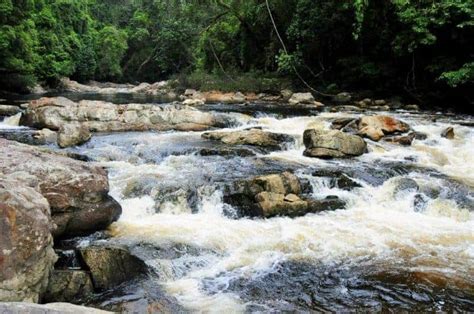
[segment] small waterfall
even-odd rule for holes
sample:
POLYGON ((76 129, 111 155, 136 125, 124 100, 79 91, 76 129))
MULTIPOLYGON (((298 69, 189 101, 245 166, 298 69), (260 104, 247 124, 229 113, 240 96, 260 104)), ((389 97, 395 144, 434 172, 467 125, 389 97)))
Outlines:
POLYGON ((22 113, 18 113, 12 116, 8 117, 7 117, 1 122, 0 123, 0 128, 17 127, 20 125, 20 120, 22 116, 22 113))

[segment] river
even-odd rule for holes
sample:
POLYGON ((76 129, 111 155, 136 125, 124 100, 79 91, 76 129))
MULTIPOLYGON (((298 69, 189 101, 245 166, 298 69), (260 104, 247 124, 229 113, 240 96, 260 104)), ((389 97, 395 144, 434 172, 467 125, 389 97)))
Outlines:
POLYGON ((284 311, 347 311, 351 310, 468 311, 474 308, 474 128, 462 125, 461 121, 473 121, 473 116, 401 111, 385 113, 407 122, 416 131, 426 133, 427 139, 414 141, 412 146, 401 146, 388 143, 367 141, 369 152, 357 158, 335 160, 322 160, 303 156, 302 133, 307 128, 329 129, 331 120, 337 117, 360 116, 358 112, 295 112, 287 107, 258 105, 207 105, 201 109, 224 111, 233 116, 238 123, 228 129, 233 130, 257 126, 269 131, 292 135, 297 141, 278 152, 256 151, 257 156, 200 156, 199 151, 213 144, 201 138, 201 132, 136 132, 97 134, 87 144, 70 150, 90 157, 96 163, 108 169, 112 196, 124 207, 122 217, 109 228, 114 240, 134 247, 172 247, 177 253, 170 257, 147 255, 146 262, 160 274, 154 281, 188 310, 209 312, 284 311), (233 208, 223 202, 222 186, 235 180, 262 174, 281 172, 288 169, 310 182, 315 196, 336 195, 347 203, 347 208, 294 218, 280 217, 268 219, 237 218, 233 208), (343 190, 331 185, 331 178, 312 174, 321 171, 343 171, 361 185, 357 189, 343 190), (408 178, 415 180, 420 189, 399 190, 399 181, 408 178), (441 137, 441 131, 450 126, 454 127, 456 137, 452 140, 441 137))

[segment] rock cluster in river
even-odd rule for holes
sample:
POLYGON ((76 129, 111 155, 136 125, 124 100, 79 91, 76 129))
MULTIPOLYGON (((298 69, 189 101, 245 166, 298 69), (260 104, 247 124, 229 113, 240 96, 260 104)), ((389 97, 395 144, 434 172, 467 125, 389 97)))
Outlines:
POLYGON ((306 214, 345 207, 345 203, 336 197, 329 197, 325 199, 317 200, 304 197, 311 189, 308 182, 303 182, 290 172, 282 172, 284 173, 260 176, 246 180, 239 180, 226 187, 224 195, 224 201, 238 209, 242 215, 249 216, 271 217, 276 216, 288 216, 292 217, 305 215, 306 214))
POLYGON ((53 237, 88 234, 106 227, 120 216, 121 206, 108 194, 108 182, 107 173, 101 168, 38 148, 0 139, 0 203, 1 217, 0 251, 2 255, 0 261, 0 301, 26 301, 37 302, 47 286, 48 279, 56 259, 53 249, 53 237))
POLYGON ((164 106, 136 104, 120 105, 99 101, 90 101, 84 100, 77 103, 62 97, 55 98, 43 98, 30 102, 20 122, 24 125, 39 128, 47 128, 53 130, 59 130, 58 137, 58 144, 63 147, 83 143, 90 138, 89 132, 132 131, 157 130, 162 131, 172 130, 189 131, 200 131, 209 129, 213 127, 221 127, 231 122, 227 116, 200 111, 190 107, 178 105, 168 105, 164 106))

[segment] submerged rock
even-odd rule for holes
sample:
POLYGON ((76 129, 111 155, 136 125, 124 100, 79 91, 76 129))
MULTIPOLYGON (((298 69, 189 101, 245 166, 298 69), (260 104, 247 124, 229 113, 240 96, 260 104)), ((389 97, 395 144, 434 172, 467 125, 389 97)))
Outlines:
MULTIPOLYGON (((8 177, 0 174, 0 298, 0 302, 17 301, 38 302, 47 285, 49 275, 56 260, 56 256, 52 248, 53 244, 51 233, 53 226, 50 217, 50 209, 47 200, 41 195, 37 178, 31 176, 25 173, 15 173, 8 177)), ((16 158, 12 154, 11 158, 16 158)))
POLYGON ((2 149, 0 153, 0 172, 10 177, 18 173, 30 176, 39 182, 40 194, 46 198, 50 206, 52 218, 57 227, 53 233, 55 237, 87 234, 105 228, 119 217, 121 213, 121 207, 108 193, 109 189, 107 173, 104 169, 76 160, 38 148, 0 139, 0 145, 2 149))
POLYGON ((442 137, 449 139, 454 139, 455 136, 454 129, 453 127, 449 127, 444 130, 443 131, 441 134, 442 137))
POLYGON ((303 138, 306 148, 304 155, 309 157, 328 158, 338 158, 362 155, 366 150, 367 145, 361 137, 349 134, 336 130, 323 130, 309 129, 304 132, 303 138))
POLYGON ((202 134, 202 137, 206 139, 215 140, 221 141, 222 143, 230 145, 247 145, 263 147, 276 150, 281 149, 283 144, 288 143, 294 142, 294 138, 286 134, 274 133, 269 132, 258 129, 249 129, 247 130, 236 131, 226 132, 209 132, 202 134))
POLYGON ((23 125, 39 128, 48 128, 56 131, 66 124, 79 123, 90 131, 95 132, 120 131, 135 131, 154 130, 165 131, 169 130, 192 131, 200 131, 209 129, 213 127, 222 127, 232 122, 226 115, 200 111, 191 107, 176 105, 168 105, 164 106, 140 104, 117 105, 105 102, 83 100, 77 103, 62 97, 44 98, 31 101, 21 121, 23 125))
POLYGON ((358 121, 358 134, 365 137, 372 139, 370 140, 378 141, 386 135, 397 133, 404 133, 410 131, 410 126, 406 123, 389 116, 379 115, 373 116, 365 116, 361 117, 358 121))
POLYGON ((273 174, 257 177, 247 180, 242 180, 235 182, 230 186, 228 186, 224 194, 224 201, 229 204, 239 209, 243 215, 252 216, 272 217, 277 216, 288 216, 292 217, 304 215, 311 212, 319 212, 325 210, 330 210, 344 207, 344 202, 338 199, 331 198, 320 200, 311 199, 303 197, 304 193, 311 189, 308 182, 302 182, 293 174, 289 172, 285 172, 281 174, 273 174))

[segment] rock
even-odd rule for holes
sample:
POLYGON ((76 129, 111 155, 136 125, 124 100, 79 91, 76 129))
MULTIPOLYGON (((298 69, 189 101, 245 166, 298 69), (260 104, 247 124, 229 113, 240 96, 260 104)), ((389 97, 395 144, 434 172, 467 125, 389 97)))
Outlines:
POLYGON ((386 135, 390 134, 399 133, 404 133, 410 131, 410 126, 406 123, 389 116, 379 115, 373 116, 364 116, 359 119, 358 124, 358 134, 364 137, 370 138, 375 141, 378 141, 386 135))
POLYGON ((351 122, 356 120, 355 118, 347 117, 348 118, 342 117, 344 118, 337 118, 332 121, 331 125, 331 129, 335 129, 340 130, 350 123, 351 122))
POLYGON ((281 90, 280 94, 284 102, 285 101, 289 101, 289 100, 292 96, 293 95, 293 91, 292 91, 288 89, 285 89, 281 90))
POLYGON ((396 183, 393 194, 396 197, 400 196, 401 191, 402 192, 418 192, 420 188, 416 181, 410 178, 405 177, 401 177, 396 179, 396 183))
POLYGON ((415 131, 412 133, 415 135, 415 139, 420 140, 426 140, 428 137, 428 135, 424 133, 415 131))
POLYGON ((31 89, 30 87, 30 93, 33 94, 43 94, 47 92, 40 84, 38 84, 34 85, 31 89))
POLYGON ((328 158, 338 158, 362 155, 366 150, 367 145, 363 139, 358 136, 347 134, 337 130, 329 130, 331 131, 321 130, 309 129, 304 132, 303 139, 306 148, 304 155, 309 157, 328 158))
POLYGON ((50 144, 57 143, 58 141, 58 136, 57 132, 50 130, 46 128, 41 129, 43 130, 36 131, 33 137, 41 143, 44 144, 50 144))
POLYGON ((441 134, 442 137, 449 139, 454 139, 455 135, 454 129, 453 127, 449 127, 444 130, 443 131, 441 134))
POLYGON ((248 149, 243 148, 229 149, 221 148, 223 149, 212 149, 204 148, 199 151, 199 155, 204 156, 230 156, 249 157, 256 156, 256 153, 255 153, 248 149))
POLYGON ((240 92, 236 92, 233 97, 233 100, 236 102, 238 102, 242 103, 246 101, 246 96, 240 92))
POLYGON ((17 114, 21 112, 21 108, 17 106, 6 105, 0 104, 0 116, 11 116, 17 114))
POLYGON ((303 104, 312 104, 316 101, 315 100, 312 94, 308 92, 309 93, 294 93, 291 97, 288 102, 292 105, 303 104))
POLYGON ((311 175, 321 177, 327 177, 331 179, 330 186, 332 188, 336 187, 343 190, 351 190, 354 188, 363 187, 348 175, 338 170, 321 169, 316 171, 311 175))
POLYGON ((414 104, 408 104, 410 105, 406 105, 403 107, 405 110, 412 111, 418 111, 420 110, 418 105, 414 104))
POLYGON ((341 92, 333 97, 334 102, 343 103, 347 103, 351 101, 352 97, 350 94, 350 93, 345 92, 341 92))
POLYGON ((311 188, 308 182, 299 180, 294 174, 287 172, 279 174, 273 174, 256 177, 248 180, 242 180, 234 182, 231 186, 227 186, 224 196, 224 201, 229 204, 240 210, 243 215, 250 216, 258 216, 270 218, 276 216, 287 216, 292 217, 304 215, 310 212, 317 212, 322 210, 340 208, 344 207, 344 202, 338 200, 315 200, 300 197, 311 188))
POLYGON ((189 97, 194 95, 194 94, 198 92, 194 89, 186 89, 184 93, 184 97, 185 96, 189 97))
POLYGON ((202 112, 191 107, 178 105, 168 105, 162 106, 137 104, 117 105, 100 101, 92 101, 84 100, 76 103, 62 97, 44 98, 31 101, 21 121, 23 125, 39 128, 48 128, 52 130, 58 130, 61 126, 72 123, 79 123, 93 132, 128 131, 156 130, 161 131, 173 130, 188 131, 201 131, 216 127, 222 127, 233 122, 227 115, 207 112, 202 112))
POLYGON ((88 128, 84 125, 77 123, 70 123, 62 125, 59 129, 58 136, 57 135, 58 145, 62 148, 80 145, 90 140, 91 134, 88 128))
POLYGON ((104 246, 95 245, 79 249, 84 262, 90 271, 93 283, 95 289, 102 290, 113 288, 122 283, 133 279, 141 275, 144 275, 148 273, 148 268, 144 262, 135 256, 130 254, 126 248, 118 246, 104 246))
POLYGON ((47 289, 43 297, 43 302, 77 302, 84 299, 93 293, 93 287, 91 277, 89 271, 77 270, 54 270, 50 276, 47 289))
MULTIPOLYGON (((53 248, 53 240, 51 234, 53 227, 50 216, 50 208, 47 200, 41 195, 37 179, 25 173, 12 173, 8 176, 0 174, 0 289, 0 302, 19 301, 38 302, 47 285, 49 275, 56 260, 53 248)), ((1 155, 6 154, 1 141, 2 150, 1 155)), ((18 157, 14 155, 10 155, 11 160, 18 157)), ((25 163, 31 163, 27 159, 25 163)))
POLYGON ((374 103, 376 106, 382 106, 386 105, 386 101, 382 99, 378 99, 380 100, 375 100, 374 103))
POLYGON ((406 135, 395 136, 387 137, 384 138, 384 141, 405 146, 410 146, 415 138, 416 138, 416 136, 414 132, 412 132, 406 135))
POLYGON ((10 302, 5 303, 0 303, 0 313, 7 314, 71 314, 100 314, 113 313, 111 312, 104 311, 89 307, 75 305, 67 303, 60 303, 38 304, 30 303, 10 302))
POLYGON ((360 112, 365 110, 356 106, 346 105, 341 105, 343 106, 338 106, 332 107, 330 111, 333 112, 360 112))
POLYGON ((187 99, 183 101, 183 105, 190 106, 196 106, 203 105, 206 103, 203 100, 199 99, 187 99))
POLYGON ((247 145, 263 147, 276 150, 281 149, 283 144, 288 143, 294 142, 294 138, 288 135, 284 134, 267 132, 259 129, 249 129, 247 130, 236 131, 226 132, 211 132, 203 133, 202 137, 206 139, 215 140, 221 141, 222 143, 230 145, 247 145))
POLYGON ((50 206, 52 218, 57 227, 52 234, 56 237, 63 236, 83 235, 105 228, 119 217, 121 213, 121 207, 113 198, 108 195, 109 188, 107 174, 105 170, 99 167, 38 148, 0 139, 0 173, 9 176, 16 173, 23 173, 38 180, 41 194, 46 198, 50 206))

